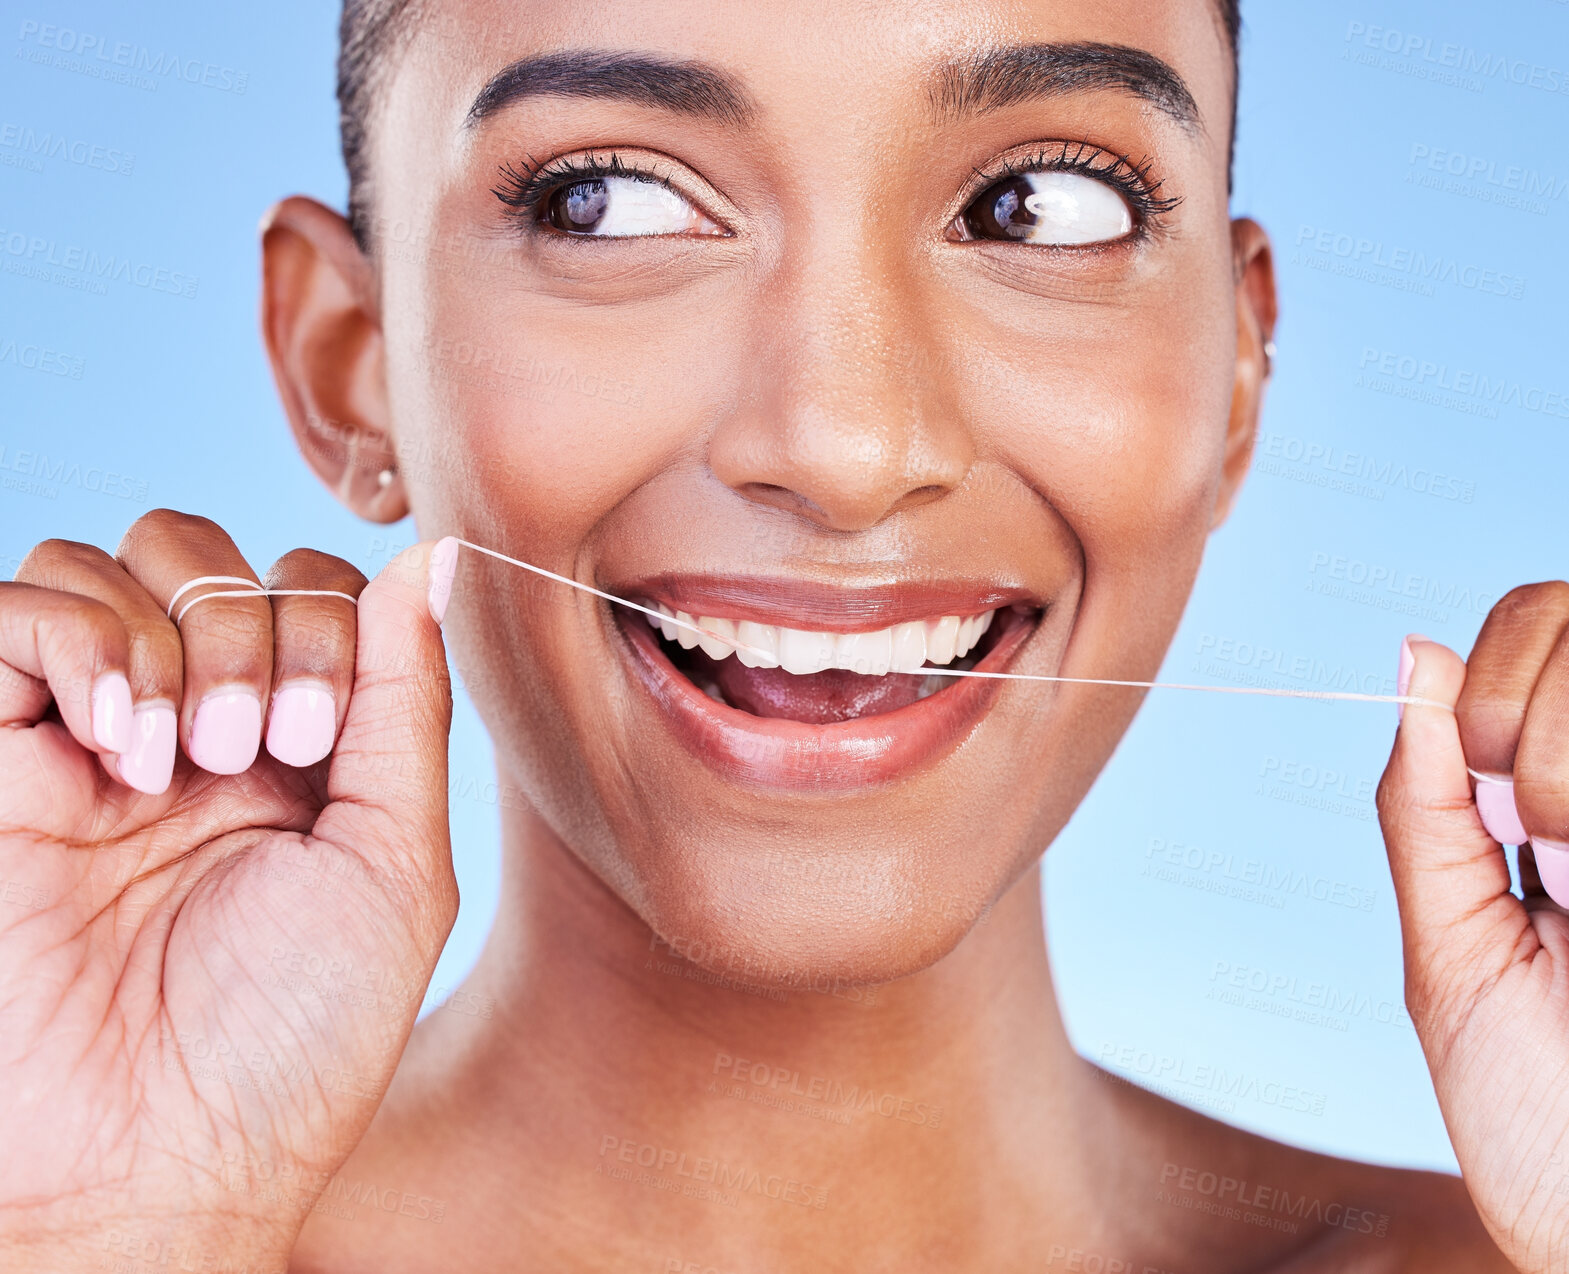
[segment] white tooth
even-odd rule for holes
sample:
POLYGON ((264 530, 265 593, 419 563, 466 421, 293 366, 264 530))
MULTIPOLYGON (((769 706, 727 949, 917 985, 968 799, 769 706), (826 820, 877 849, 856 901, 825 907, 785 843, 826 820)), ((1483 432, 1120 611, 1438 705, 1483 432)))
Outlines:
POLYGON ((764 653, 757 654, 750 650, 738 648, 736 654, 741 663, 748 667, 774 668, 779 666, 778 651, 778 630, 775 626, 761 624, 751 621, 741 621, 737 626, 737 641, 742 646, 751 647, 764 653))
POLYGON ((883 676, 889 672, 892 652, 892 630, 886 628, 875 632, 838 635, 834 666, 864 675, 883 676))
POLYGON ((674 641, 679 631, 671 620, 674 612, 661 603, 658 608, 663 618, 660 624, 660 629, 665 639, 674 641))
POLYGON ((787 672, 798 675, 811 675, 834 666, 835 650, 835 638, 831 633, 811 632, 779 627, 778 651, 780 664, 787 672))
POLYGON ((939 619, 925 621, 927 660, 933 664, 942 665, 952 662, 955 657, 955 650, 961 621, 955 616, 945 616, 939 619))
MULTIPOLYGON (((700 636, 689 628, 677 627, 676 632, 676 638, 682 648, 689 650, 697 646, 700 636)), ((694 623, 693 616, 683 611, 677 611, 675 618, 685 624, 690 625, 694 623)))
POLYGON ((657 611, 644 612, 644 615, 651 627, 657 630, 661 629, 661 618, 657 611))
POLYGON ((976 641, 989 630, 992 622, 995 617, 996 611, 987 611, 981 617, 975 635, 976 641))
POLYGON ((911 621, 894 626, 892 630, 891 670, 911 673, 920 668, 926 659, 926 627, 924 621, 911 621))
POLYGON ((964 658, 973 648, 980 637, 980 616, 970 616, 961 620, 958 640, 956 644, 956 658, 964 658))
POLYGON ((699 644, 704 652, 712 659, 721 660, 736 652, 733 641, 736 634, 736 626, 732 620, 721 618, 698 617, 697 625, 715 636, 702 635, 699 639, 699 644))

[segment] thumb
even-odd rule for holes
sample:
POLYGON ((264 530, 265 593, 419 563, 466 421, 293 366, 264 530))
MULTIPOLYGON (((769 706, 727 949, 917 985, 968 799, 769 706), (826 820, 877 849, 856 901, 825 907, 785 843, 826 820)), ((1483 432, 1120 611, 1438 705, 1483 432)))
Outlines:
POLYGON ((363 858, 374 875, 389 872, 418 888, 450 874, 447 768, 452 699, 440 625, 457 564, 459 541, 451 538, 413 545, 388 564, 359 594, 355 677, 345 722, 327 774, 329 802, 316 820, 315 835, 363 858))
POLYGON ((1495 978, 1518 954, 1513 940, 1501 940, 1527 923, 1523 907, 1510 891, 1510 876, 1504 853, 1483 826, 1474 801, 1454 708, 1465 682, 1466 666, 1460 656, 1437 642, 1409 637, 1402 662, 1410 667, 1408 694, 1429 701, 1405 706, 1391 757, 1378 791, 1378 807, 1400 913, 1405 954, 1407 993, 1413 1013, 1447 1002, 1453 1009, 1495 978))

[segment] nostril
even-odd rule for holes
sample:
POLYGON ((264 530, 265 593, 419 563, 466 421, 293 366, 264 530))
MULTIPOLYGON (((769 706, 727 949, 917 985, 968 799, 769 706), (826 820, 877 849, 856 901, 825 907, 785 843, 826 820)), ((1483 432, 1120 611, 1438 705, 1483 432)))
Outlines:
MULTIPOLYGON (((738 493, 749 499, 777 507, 806 507, 815 511, 821 508, 814 501, 787 486, 762 482, 746 482, 735 488, 738 493)), ((906 492, 888 508, 889 512, 920 505, 941 497, 951 489, 941 483, 924 485, 906 492)))
POLYGON ((777 500, 782 497, 794 500, 798 498, 795 493, 782 485, 759 482, 749 482, 741 485, 739 489, 742 494, 758 499, 777 500))
POLYGON ((900 502, 901 505, 908 505, 921 504, 940 497, 950 489, 942 484, 930 484, 915 489, 907 493, 900 502))
POLYGON ((785 485, 754 481, 740 484, 734 489, 743 497, 757 504, 802 515, 818 521, 825 517, 823 510, 807 497, 785 485))

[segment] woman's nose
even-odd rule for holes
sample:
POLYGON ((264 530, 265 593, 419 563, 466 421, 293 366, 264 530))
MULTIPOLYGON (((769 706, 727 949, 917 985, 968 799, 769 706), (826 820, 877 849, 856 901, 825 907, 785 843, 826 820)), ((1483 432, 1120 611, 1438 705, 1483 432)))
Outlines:
POLYGON ((974 446, 959 409, 954 374, 917 286, 893 268, 842 258, 773 273, 750 337, 751 367, 740 402, 720 423, 710 443, 710 467, 721 480, 749 500, 793 511, 825 528, 841 531, 865 530, 894 514, 942 497, 963 482, 974 460, 974 446))

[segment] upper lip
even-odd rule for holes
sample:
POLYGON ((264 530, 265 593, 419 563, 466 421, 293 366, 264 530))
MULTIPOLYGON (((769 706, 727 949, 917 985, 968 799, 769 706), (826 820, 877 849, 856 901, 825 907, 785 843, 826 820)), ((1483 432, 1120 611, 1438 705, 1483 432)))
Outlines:
POLYGON ((1040 607, 1045 603, 1030 589, 971 579, 884 582, 875 584, 833 585, 793 577, 663 573, 629 581, 607 589, 620 596, 657 602, 690 615, 778 625, 798 630, 843 633, 872 632, 901 623, 949 615, 968 616, 1016 604, 1040 607))

